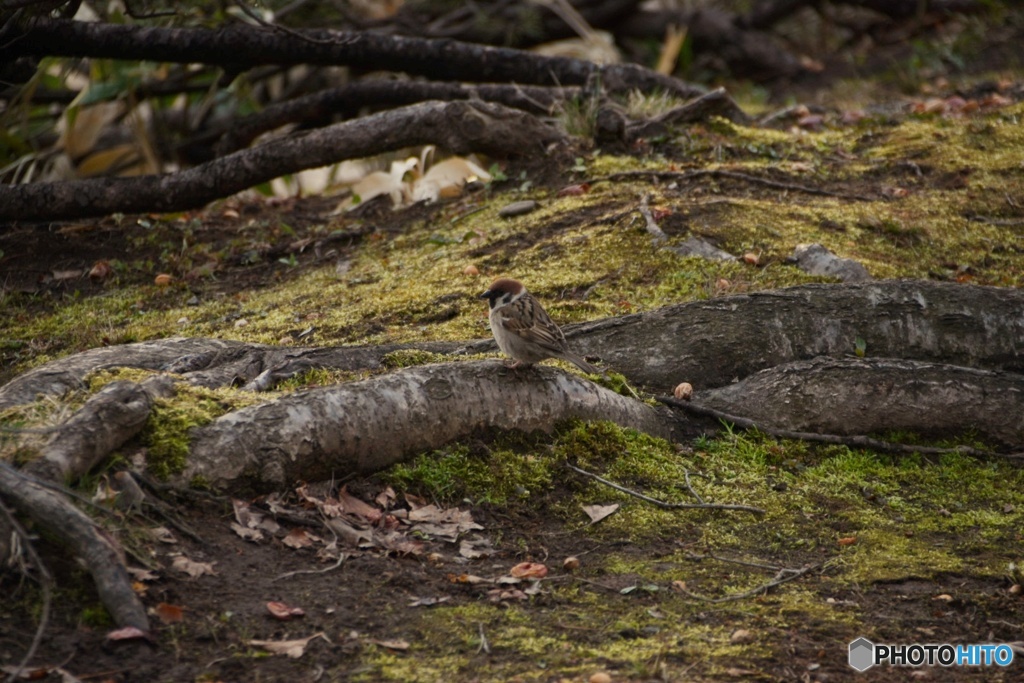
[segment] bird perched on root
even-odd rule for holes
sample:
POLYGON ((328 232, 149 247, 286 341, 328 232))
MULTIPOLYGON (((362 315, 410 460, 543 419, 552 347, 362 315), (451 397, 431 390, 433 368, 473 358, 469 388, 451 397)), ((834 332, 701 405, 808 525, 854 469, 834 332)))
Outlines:
POLYGON ((521 364, 529 365, 550 358, 567 359, 588 374, 602 374, 601 370, 589 363, 580 356, 570 351, 563 333, 552 320, 537 300, 529 294, 522 283, 514 279, 499 278, 480 297, 488 300, 490 308, 489 317, 491 330, 500 349, 516 362, 510 367, 517 367, 521 364))

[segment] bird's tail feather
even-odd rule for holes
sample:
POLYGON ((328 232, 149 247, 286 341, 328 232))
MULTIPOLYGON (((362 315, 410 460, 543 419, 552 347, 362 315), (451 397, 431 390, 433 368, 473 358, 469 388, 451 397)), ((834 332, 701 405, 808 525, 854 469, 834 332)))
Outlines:
POLYGON ((563 358, 571 362, 588 374, 605 374, 604 371, 591 364, 581 357, 570 352, 566 352, 563 356, 563 358))

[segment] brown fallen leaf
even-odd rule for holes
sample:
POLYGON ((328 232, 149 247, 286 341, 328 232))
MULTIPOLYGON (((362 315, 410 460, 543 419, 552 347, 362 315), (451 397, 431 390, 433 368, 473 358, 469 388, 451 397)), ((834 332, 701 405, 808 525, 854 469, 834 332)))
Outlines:
POLYGON ((98 260, 93 265, 88 274, 89 277, 94 280, 104 280, 112 274, 113 270, 109 261, 105 260, 98 260))
POLYGON ((106 639, 110 641, 117 641, 138 639, 151 640, 150 635, 136 627, 126 627, 106 633, 106 639))
POLYGON ((187 574, 194 579, 206 574, 216 575, 216 571, 212 568, 215 563, 210 563, 193 561, 183 555, 178 555, 172 562, 172 568, 187 574))
POLYGON ((252 646, 259 647, 273 654, 280 655, 285 655, 291 658, 300 658, 305 654, 305 650, 309 643, 314 639, 321 638, 330 643, 330 641, 324 632, 319 632, 306 638, 294 640, 282 641, 251 640, 246 643, 252 646))
POLYGON ((389 640, 367 639, 366 642, 380 646, 389 649, 399 651, 404 651, 409 649, 410 645, 407 641, 396 639, 389 640))
POLYGON ((300 617, 305 616, 305 611, 297 607, 292 607, 282 602, 271 601, 266 603, 266 607, 273 617, 282 621, 290 620, 295 617, 300 617))
POLYGON ((538 563, 524 562, 518 564, 511 568, 510 575, 516 578, 542 578, 547 575, 548 569, 544 564, 538 563))
POLYGON ((184 618, 183 609, 179 606, 161 602, 153 610, 155 614, 163 624, 172 624, 182 622, 184 618))
POLYGON ((314 543, 320 539, 314 535, 302 529, 292 529, 282 540, 283 544, 289 547, 297 549, 302 548, 311 547, 314 543))
POLYGON ((619 509, 619 504, 612 504, 610 505, 590 505, 582 506, 583 511, 590 517, 592 524, 596 523, 607 517, 615 512, 619 509))
POLYGON ((364 518, 371 522, 376 522, 382 517, 383 513, 381 510, 368 504, 352 494, 348 493, 347 489, 344 485, 338 493, 338 500, 342 505, 345 512, 359 516, 364 518))

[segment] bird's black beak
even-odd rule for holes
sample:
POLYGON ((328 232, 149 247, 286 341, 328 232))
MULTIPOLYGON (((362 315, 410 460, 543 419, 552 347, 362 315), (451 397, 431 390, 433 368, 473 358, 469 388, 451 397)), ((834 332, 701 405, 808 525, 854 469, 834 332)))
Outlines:
POLYGON ((487 290, 482 294, 477 298, 486 299, 492 298, 492 294, 491 290, 487 290))

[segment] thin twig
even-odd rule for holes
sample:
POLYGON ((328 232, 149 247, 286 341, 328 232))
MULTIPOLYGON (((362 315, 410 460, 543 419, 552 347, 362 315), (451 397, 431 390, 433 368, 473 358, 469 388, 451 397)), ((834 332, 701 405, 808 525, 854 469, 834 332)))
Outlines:
POLYGON ((656 400, 666 405, 681 409, 693 414, 715 418, 727 422, 744 429, 755 429, 769 435, 782 438, 874 449, 900 453, 931 455, 960 454, 982 457, 995 455, 1003 458, 1016 460, 1024 459, 1024 452, 1006 454, 964 446, 948 448, 902 444, 878 440, 862 435, 846 436, 814 433, 770 428, 761 425, 750 419, 734 415, 705 406, 667 396, 656 396, 656 400))
POLYGON ((877 201, 877 199, 868 196, 838 192, 808 186, 795 183, 777 181, 745 173, 720 169, 695 169, 686 172, 647 170, 629 171, 617 173, 587 181, 592 184, 597 182, 650 177, 667 180, 689 180, 701 177, 709 177, 726 178, 748 182, 773 188, 815 195, 826 196, 861 201, 877 201))
POLYGON ((639 207, 639 211, 644 218, 646 223, 646 230, 653 236, 655 243, 659 244, 667 241, 668 237, 660 227, 655 220, 649 206, 650 194, 645 194, 641 199, 639 207))
POLYGON ((691 493, 698 502, 703 504, 705 502, 703 499, 693 488, 690 481, 690 474, 689 470, 684 470, 685 481, 687 489, 691 493))
POLYGON ((303 569, 284 573, 272 579, 272 582, 302 574, 322 574, 334 570, 341 566, 344 561, 348 557, 345 553, 341 553, 336 563, 329 567, 318 569, 303 569))
POLYGON ((566 462, 567 467, 578 473, 594 479, 621 492, 628 494, 665 509, 715 509, 745 511, 757 514, 765 514, 765 510, 751 506, 735 504, 726 504, 704 503, 697 504, 681 503, 670 503, 659 500, 629 489, 566 462))
POLYGON ((687 559, 698 560, 712 559, 723 562, 736 564, 751 567, 778 571, 783 568, 776 565, 772 565, 731 558, 720 557, 711 552, 701 555, 689 552, 686 555, 687 559))
POLYGON ((48 624, 52 599, 52 590, 53 578, 47 567, 40 558, 27 533, 10 510, 0 502, 0 508, 11 527, 21 540, 21 544, 25 551, 30 557, 40 575, 39 582, 43 592, 43 600, 39 623, 30 646, 20 663, 14 667, 7 679, 7 683, 12 683, 20 678, 22 672, 34 656, 48 624))
POLYGON ((491 650, 485 634, 484 632, 483 623, 478 623, 479 634, 480 640, 480 645, 477 651, 478 655, 481 651, 487 654, 491 654, 491 650))
POLYGON ((261 17, 242 0, 236 0, 235 4, 241 11, 258 24, 264 27, 281 32, 306 42, 313 44, 323 45, 344 44, 352 41, 352 38, 338 39, 317 39, 279 24, 275 24, 268 22, 261 17))
POLYGON ((780 568, 771 581, 752 589, 718 598, 713 598, 694 593, 684 588, 677 589, 684 594, 694 599, 710 603, 721 603, 745 599, 762 593, 772 588, 800 577, 818 566, 818 564, 811 564, 800 569, 780 568))

